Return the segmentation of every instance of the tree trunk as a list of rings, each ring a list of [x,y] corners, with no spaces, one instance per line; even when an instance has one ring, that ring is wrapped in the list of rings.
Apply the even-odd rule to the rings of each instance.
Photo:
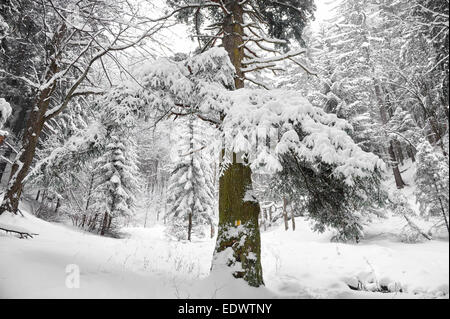
[[[188,240],[191,241],[192,225],[192,212],[190,212],[188,216]]]
[[[41,196],[41,200],[40,204],[43,205],[45,200],[46,200],[48,191],[46,190],[48,189],[45,189]]]
[[[263,212],[264,228],[265,232],[267,229],[267,215],[268,217],[267,212],[267,208],[265,208]]]
[[[109,214],[108,219],[107,228],[105,228],[109,231],[111,228],[112,221],[113,217],[110,215]]]
[[[106,212],[105,211],[104,216],[101,228],[100,235],[103,236],[104,236],[107,226],[108,218],[108,213]]]
[[[54,213],[55,211],[55,214],[57,214],[60,207],[60,198],[58,198],[57,201],[55,209]]]
[[[47,110],[50,99],[49,90],[43,90],[37,103],[38,109],[33,109],[32,113],[29,120],[28,128],[25,132],[23,149],[18,154],[13,164],[9,181],[5,196],[3,202],[0,207],[0,215],[7,211],[17,215],[19,203],[23,187],[23,182],[31,166],[35,153],[38,141],[45,119],[45,113]]]
[[[81,228],[84,228],[86,221],[86,215],[84,214],[83,213],[82,218]]]
[[[447,217],[445,211],[445,206],[442,201],[441,196],[438,197],[438,198],[440,205],[441,210],[445,224],[449,234],[450,234],[450,230],[449,223],[447,219]],[[438,186],[438,185],[435,179],[433,177],[433,183],[435,187],[436,193],[439,194],[440,192]],[[447,209],[448,211],[448,207],[447,205]]]
[[[398,167],[398,163],[395,154],[392,139],[389,142],[388,152],[392,163],[393,173],[396,184],[399,189],[403,188],[406,185],[403,181],[400,171]],[[385,125],[388,123],[388,117],[385,103],[384,99],[382,95],[382,90],[378,81],[374,80],[375,84],[375,93],[378,101],[380,114],[382,120],[382,124]]]
[[[413,148],[411,147],[413,146],[408,145],[407,149],[407,153],[408,155],[411,159],[414,164],[415,161],[415,152]]]
[[[294,210],[291,206],[291,212],[292,224],[292,228],[294,232],[296,227],[294,215]]]
[[[97,216],[98,218],[98,213],[97,213],[93,216],[95,217],[91,219],[91,222],[89,226],[89,231],[91,231],[95,230],[96,226]]]
[[[47,119],[46,115],[51,99],[53,93],[56,87],[56,81],[52,84],[38,92],[35,105],[32,109],[24,134],[23,141],[23,146],[17,155],[12,167],[8,185],[4,199],[0,207],[0,215],[7,211],[17,215],[19,203],[23,188],[23,182],[32,164],[40,134]],[[59,70],[58,60],[60,56],[54,56],[51,61],[47,69],[45,76],[46,81],[50,80]],[[67,29],[64,24],[56,33],[53,40],[54,47],[58,48],[63,37]]]
[[[213,238],[215,234],[215,231],[213,222],[211,220],[210,227],[210,238]]]
[[[41,190],[38,190],[35,200],[38,201],[39,199],[40,194]]]
[[[252,189],[252,173],[249,166],[236,161],[237,154],[232,154],[233,159],[219,179],[219,222],[217,239],[212,266],[213,271],[217,268],[230,269],[234,278],[242,278],[251,286],[257,287],[263,285],[263,281],[261,261],[260,232],[258,222],[260,207],[257,201],[244,200],[247,191]],[[239,1],[235,0],[226,4],[227,9],[231,14],[225,17],[223,23],[224,36],[223,45],[229,56],[236,70],[235,89],[240,89],[244,87],[244,76],[241,70],[244,55],[243,42],[243,9]],[[232,248],[232,255],[227,253],[228,248]],[[236,267],[240,270],[231,270],[231,267]],[[225,155],[224,148],[221,156]]]
[[[393,172],[397,188],[400,189],[402,189],[405,185],[404,181],[403,180],[399,169],[397,160],[395,154],[392,142],[392,140],[388,149],[390,156],[391,159]]]
[[[283,197],[283,215],[285,227],[286,232],[289,228],[288,223],[287,206],[287,201],[286,197]]]
[[[272,214],[272,210],[273,206],[272,205],[269,209],[269,227],[271,225],[273,216]]]

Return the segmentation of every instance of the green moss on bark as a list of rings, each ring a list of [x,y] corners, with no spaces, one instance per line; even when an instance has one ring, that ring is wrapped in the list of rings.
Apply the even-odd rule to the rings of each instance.
[[[248,166],[238,163],[233,163],[228,167],[220,178],[219,195],[219,225],[218,236],[215,254],[219,254],[231,246],[233,253],[234,260],[230,261],[230,264],[241,263],[242,270],[232,273],[237,278],[243,278],[250,285],[256,287],[263,285],[263,281],[261,261],[261,246],[258,219],[260,208],[258,202],[254,201],[244,201],[245,193],[251,186],[251,170]],[[240,220],[240,226],[235,225]]]

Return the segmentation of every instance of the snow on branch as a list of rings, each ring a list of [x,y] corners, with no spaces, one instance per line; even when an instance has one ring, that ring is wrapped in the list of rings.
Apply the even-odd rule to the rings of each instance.
[[[279,89],[270,90],[262,89],[248,89],[230,90],[233,84],[235,73],[226,51],[222,48],[215,48],[182,62],[161,60],[141,68],[140,75],[144,89],[131,85],[124,90],[133,96],[124,100],[128,103],[117,107],[127,106],[131,101],[138,103],[146,102],[141,106],[150,110],[158,110],[166,115],[187,116],[194,113],[201,118],[222,120],[213,123],[221,123],[222,138],[228,151],[247,154],[253,169],[264,166],[273,172],[282,169],[279,160],[280,155],[293,152],[300,159],[313,163],[322,162],[334,166],[334,174],[343,178],[347,184],[352,185],[355,179],[369,177],[377,170],[385,168],[383,161],[371,153],[364,152],[346,132],[353,129],[348,122],[311,105],[309,101],[295,91]],[[273,148],[256,148],[256,139],[260,132],[270,132],[274,129],[282,136],[270,139],[277,142]],[[300,126],[301,136],[297,133]]]
[[[362,178],[370,176],[377,169],[384,169],[384,162],[373,154],[365,152],[355,143],[347,133],[351,128],[348,122],[311,105],[307,100],[294,91],[278,89],[268,90],[243,89],[229,92],[228,96],[232,103],[224,112],[226,116],[223,125],[224,136],[226,145],[232,146],[234,152],[242,152],[250,154],[253,169],[265,165],[279,171],[281,167],[278,161],[278,156],[292,151],[301,159],[313,163],[319,161],[335,166],[334,174],[343,177],[348,185],[352,185],[355,178]],[[282,136],[273,149],[254,150],[255,142],[258,132],[263,131],[269,132],[272,127],[278,127]],[[294,127],[300,126],[304,136],[299,136]]]

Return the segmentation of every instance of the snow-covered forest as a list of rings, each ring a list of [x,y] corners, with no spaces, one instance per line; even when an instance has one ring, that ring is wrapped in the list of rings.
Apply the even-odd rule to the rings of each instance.
[[[449,0],[0,0],[0,298],[442,298],[449,299]]]

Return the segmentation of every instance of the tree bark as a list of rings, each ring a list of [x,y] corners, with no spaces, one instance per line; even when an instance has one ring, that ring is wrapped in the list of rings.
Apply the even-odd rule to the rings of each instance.
[[[191,241],[192,227],[192,212],[190,212],[188,216],[188,240]]]
[[[395,181],[398,189],[401,189],[406,185],[403,180],[399,169],[398,164],[394,150],[393,146],[392,141],[390,141],[390,145],[388,149],[390,156],[392,164],[391,163],[392,167]]]
[[[295,231],[296,226],[295,222],[294,213],[294,208],[293,210],[291,206],[291,210],[292,226],[292,230]]]
[[[265,230],[266,232],[267,228],[267,219],[268,217],[267,212],[267,208],[264,208],[263,213],[264,231]]]
[[[100,233],[101,236],[104,236],[107,226],[108,218],[108,214],[109,213],[105,212]]]
[[[286,232],[289,228],[288,223],[287,206],[287,201],[286,197],[283,197],[283,215],[285,227]]]
[[[210,225],[210,238],[213,238],[215,234],[215,231],[213,222],[211,220]]]
[[[60,198],[58,198],[57,201],[55,209],[54,213],[55,211],[55,214],[57,214],[60,207]]]
[[[245,196],[247,191],[252,189],[252,173],[249,166],[236,161],[237,154],[233,154],[231,164],[224,170],[223,174],[219,179],[219,218],[218,233],[212,266],[212,270],[222,267],[233,267],[240,262],[241,270],[231,272],[235,278],[242,278],[251,286],[257,287],[263,285],[263,281],[261,261],[260,233],[258,219],[260,209],[258,201],[249,201]],[[228,54],[230,59],[236,70],[235,83],[235,89],[240,89],[244,87],[244,76],[241,69],[244,56],[243,39],[243,8],[239,1],[235,0],[226,4],[227,9],[231,14],[225,17],[223,23],[224,36],[223,45]],[[233,252],[232,257],[227,255],[228,261],[224,261],[219,255],[230,247]],[[224,148],[221,156],[225,155]]]
[[[87,212],[90,205],[90,202],[92,194],[94,179],[95,176],[93,172],[91,175],[91,177],[89,183],[89,187],[87,197],[85,209],[86,213]]]
[[[46,115],[52,95],[56,87],[56,82],[39,91],[36,99],[35,106],[32,110],[24,133],[23,142],[23,146],[17,155],[12,167],[8,185],[4,199],[0,207],[0,215],[7,211],[17,215],[19,203],[23,188],[23,182],[32,164],[40,134],[47,119]],[[48,67],[45,76],[46,81],[50,80],[60,69],[58,63],[59,56],[54,54]],[[56,33],[53,40],[53,47],[58,48],[67,29],[63,24]]]
[[[407,149],[407,153],[408,155],[411,159],[413,163],[416,161],[415,158],[415,152],[413,148],[411,147],[413,146],[408,145]]]
[[[398,165],[397,159],[395,154],[392,140],[390,140],[389,143],[388,151],[392,164],[393,173],[396,184],[399,189],[404,188],[405,184],[402,178]],[[382,94],[382,90],[380,86],[375,79],[375,93],[378,101],[380,114],[382,120],[382,124],[385,125],[388,123],[388,117],[385,103]]]

